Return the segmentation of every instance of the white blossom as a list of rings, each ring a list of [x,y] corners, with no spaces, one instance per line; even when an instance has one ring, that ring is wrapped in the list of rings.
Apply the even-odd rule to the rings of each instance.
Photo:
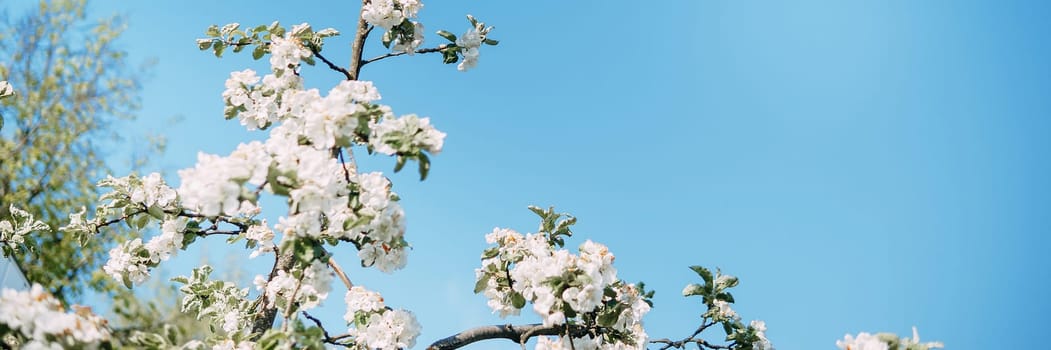
[[[14,89],[11,84],[7,81],[0,81],[0,98],[2,98],[14,95],[15,93]]]
[[[143,282],[150,276],[149,267],[151,263],[151,255],[148,250],[143,244],[141,239],[137,238],[110,249],[109,254],[109,258],[102,269],[116,280],[121,281],[126,279],[132,283],[139,284]]]
[[[150,241],[145,244],[145,248],[150,252],[150,259],[154,264],[167,260],[179,250],[183,247],[183,243],[184,231],[188,221],[187,217],[174,217],[164,221],[161,226],[161,234],[152,238]]]
[[[262,185],[266,178],[272,159],[268,154],[265,145],[257,141],[241,145],[227,158],[203,153],[198,153],[198,161],[194,168],[180,170],[181,185],[178,190],[184,207],[209,217],[221,215],[234,216],[239,214],[241,205],[240,197],[245,183],[257,186]]]
[[[322,301],[326,299],[331,288],[332,276],[324,262],[315,260],[301,272],[303,278],[298,278],[283,270],[279,270],[277,275],[268,282],[260,276],[256,277],[255,282],[257,289],[263,290],[268,297],[270,307],[275,306],[282,308],[287,308],[298,304],[297,310],[307,310],[318,306]]]
[[[913,326],[912,329],[912,338],[901,338],[903,345],[907,347],[914,346],[925,349],[939,348],[943,348],[944,344],[940,342],[931,342],[921,343],[918,333],[917,327]]]
[[[849,334],[845,335],[844,339],[836,341],[836,345],[839,349],[846,350],[888,350],[889,346],[885,341],[880,340],[878,336],[865,332],[861,332],[855,337]]]
[[[425,38],[424,35],[425,29],[423,24],[419,22],[412,22],[413,26],[413,33],[411,33],[411,37],[400,36],[395,39],[391,48],[395,52],[405,52],[411,55],[415,53],[415,50],[423,44]]]
[[[420,332],[421,328],[414,315],[409,311],[398,309],[383,312],[370,314],[364,329],[353,328],[349,329],[349,333],[356,336],[356,341],[370,349],[379,349],[388,350],[405,349],[413,347]]]
[[[265,219],[258,224],[248,227],[245,233],[246,238],[255,242],[257,249],[251,253],[250,258],[254,258],[262,254],[275,250],[274,237],[275,237],[274,233],[267,224]]]
[[[354,286],[345,294],[345,301],[347,305],[347,309],[344,318],[348,324],[355,324],[356,316],[360,313],[366,313],[383,312],[385,309],[384,300],[380,294],[376,292],[368,290],[360,286]]]
[[[424,150],[432,154],[437,154],[441,152],[446,134],[435,129],[430,123],[429,118],[420,118],[414,114],[410,114],[397,118],[386,116],[371,125],[372,133],[370,137],[370,143],[377,152],[392,155],[398,152],[409,152],[415,149]]]
[[[140,203],[147,207],[155,205],[162,208],[167,208],[176,201],[176,193],[171,187],[167,186],[159,173],[154,172],[146,176],[141,179],[141,185],[133,189],[130,196],[132,202]]]
[[[416,17],[417,13],[423,6],[418,0],[373,0],[363,6],[361,16],[370,24],[389,30],[393,27],[401,23],[406,19]]]
[[[303,46],[295,36],[293,36],[294,31],[288,31],[284,37],[278,36],[273,36],[269,45],[270,53],[270,62],[271,66],[275,71],[298,68],[301,60],[312,56],[312,52]],[[285,72],[284,74],[292,75],[292,72]]]
[[[73,344],[96,346],[101,342],[109,340],[110,334],[106,326],[106,321],[95,315],[87,308],[73,306],[74,312],[67,312],[59,301],[45,291],[43,287],[34,283],[30,290],[22,291],[6,288],[0,291],[0,324],[17,334],[21,334],[27,341],[22,348],[60,349]]]

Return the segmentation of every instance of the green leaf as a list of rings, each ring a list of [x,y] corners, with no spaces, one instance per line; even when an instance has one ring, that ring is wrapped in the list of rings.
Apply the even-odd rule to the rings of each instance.
[[[264,57],[262,56],[266,54],[266,46],[260,45],[256,45],[254,50],[252,50],[252,58],[253,60],[257,60]]]
[[[443,63],[448,64],[456,63],[459,59],[457,52],[457,47],[454,46],[441,51],[443,55]]]
[[[685,297],[697,295],[701,295],[705,294],[705,290],[704,286],[696,284],[689,284],[683,291],[683,296]]]
[[[420,153],[418,157],[418,161],[420,177],[420,181],[424,181],[429,173],[430,167],[430,162],[428,157],[424,153]]]
[[[213,37],[217,37],[221,34],[220,33],[218,25],[214,24],[213,24],[206,29],[205,34],[206,36]]]
[[[163,220],[164,218],[164,213],[162,209],[158,206],[155,204],[149,207],[148,210],[149,215],[159,220]]]
[[[131,289],[132,287],[132,283],[130,279],[129,279],[127,275],[122,275],[122,282],[126,288]]]
[[[384,46],[384,47],[389,49],[391,44],[394,39],[394,36],[392,31],[388,31],[383,34],[383,35],[381,39]]]
[[[526,303],[525,299],[521,294],[517,292],[513,292],[511,296],[512,306],[518,309],[520,309],[524,307]]]
[[[484,290],[488,286],[488,282],[490,278],[489,274],[485,274],[478,281],[477,280],[474,288],[474,292],[475,294],[479,293]]]
[[[699,266],[690,266],[690,268],[696,273],[704,280],[706,284],[711,284],[713,281],[713,276],[710,270],[706,268]]]
[[[487,38],[483,40],[483,44],[484,43],[488,45],[495,46],[499,44],[499,41],[492,39]]]
[[[619,312],[608,312],[606,313],[600,314],[597,320],[598,324],[604,327],[611,327],[615,324],[618,319]]]
[[[226,47],[226,46],[225,42],[217,41],[213,46],[215,56],[218,58],[222,58],[222,54]]]
[[[450,42],[454,42],[458,39],[457,38],[453,33],[443,30],[439,30],[436,34],[450,41]]]
[[[489,259],[495,257],[499,254],[499,248],[497,247],[493,247],[486,249],[483,253],[481,257],[482,260]]]
[[[139,230],[143,229],[148,225],[150,220],[150,216],[146,215],[139,215],[135,220],[134,226]]]
[[[213,45],[214,41],[210,39],[198,39],[197,42],[199,49],[203,51],[209,49]]]
[[[406,162],[406,158],[403,156],[399,155],[397,158],[396,163],[394,170],[395,173],[399,172],[404,166]]]

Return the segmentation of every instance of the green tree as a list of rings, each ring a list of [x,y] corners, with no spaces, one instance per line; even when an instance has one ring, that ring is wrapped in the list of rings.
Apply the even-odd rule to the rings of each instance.
[[[9,82],[15,94],[0,101],[0,160],[0,219],[10,218],[9,206],[15,203],[53,227],[58,227],[68,220],[67,214],[84,206],[90,209],[99,196],[94,182],[111,171],[104,162],[105,146],[124,138],[115,131],[118,125],[135,119],[138,108],[139,78],[144,70],[130,68],[127,56],[116,44],[125,27],[121,17],[115,15],[92,21],[86,15],[87,0],[41,1],[25,14],[12,19],[5,14],[0,23],[0,79]],[[110,247],[134,233],[120,230],[85,240],[59,231],[42,232],[26,238],[29,249],[9,249],[31,283],[39,283],[64,304],[79,301],[85,292],[92,291],[110,296],[115,330],[130,334],[139,331],[174,334],[180,339],[200,336],[206,328],[190,316],[177,312],[175,291],[171,285],[158,284],[150,287],[154,300],[143,300],[100,272]],[[143,165],[142,159],[161,150],[162,143],[152,142],[132,161],[132,168]]]
[[[117,136],[111,127],[115,121],[132,120],[139,105],[137,95],[140,88],[135,71],[128,69],[126,53],[113,45],[125,27],[118,15],[89,23],[85,14],[85,0],[59,1],[42,1],[28,13],[15,19],[4,17],[0,37],[0,75],[9,81],[16,91],[16,97],[4,99],[0,113],[6,119],[0,141],[0,198],[0,218],[9,217],[9,204],[18,203],[51,225],[58,225],[68,213],[90,204],[97,196],[93,180],[109,172],[103,161],[102,146]],[[16,252],[15,257],[28,279],[45,287],[60,300],[67,303],[77,299],[88,289],[107,292],[111,287],[106,279],[94,276],[114,236],[100,237],[81,246],[75,237],[55,232],[37,235],[28,243],[33,249]]]

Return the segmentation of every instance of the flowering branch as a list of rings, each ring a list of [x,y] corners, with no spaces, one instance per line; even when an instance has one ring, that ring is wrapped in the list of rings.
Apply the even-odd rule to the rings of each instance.
[[[369,59],[362,61],[361,66],[390,57],[401,56],[409,53],[401,50],[400,52],[393,52],[382,55]],[[414,51],[414,53],[422,53],[420,54],[429,53],[440,52],[445,49],[453,45],[447,44],[442,44],[437,47],[431,48],[419,49]]]
[[[712,349],[728,349],[733,345],[716,345],[708,343],[707,341],[701,338],[697,338],[698,335],[711,326],[715,324],[715,322],[705,322],[692,334],[690,336],[678,341],[673,341],[667,338],[651,340],[650,343],[657,344],[666,344],[659,350],[665,350],[673,347],[681,349],[690,343],[696,343],[700,347],[706,347]]]
[[[480,341],[494,339],[505,339],[523,344],[534,336],[552,336],[564,334],[564,328],[560,325],[547,326],[537,323],[538,324],[514,325],[492,325],[473,328],[439,340],[428,346],[426,350],[448,350],[461,348],[467,345]],[[570,326],[571,335],[582,335],[588,332],[586,328],[578,326]]]

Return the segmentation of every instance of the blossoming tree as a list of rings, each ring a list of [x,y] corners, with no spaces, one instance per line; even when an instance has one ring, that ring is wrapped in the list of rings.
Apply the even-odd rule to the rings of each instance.
[[[86,240],[116,224],[157,229],[152,238],[135,237],[112,249],[104,272],[129,288],[144,282],[158,265],[199,240],[223,235],[231,244],[243,240],[252,257],[274,260],[270,274],[255,276],[254,289],[210,277],[211,266],[196,267],[190,275],[175,278],[183,294],[180,308],[220,330],[208,338],[177,345],[171,335],[134,332],[126,339],[115,339],[104,321],[83,308],[68,312],[37,285],[28,291],[4,291],[0,299],[0,333],[5,346],[50,348],[119,345],[152,348],[217,349],[342,347],[364,349],[401,349],[415,346],[421,327],[411,311],[388,307],[380,293],[355,284],[331,256],[339,245],[353,245],[362,265],[392,274],[405,266],[408,244],[404,212],[388,178],[379,172],[363,171],[355,162],[354,150],[396,158],[395,172],[414,162],[422,179],[427,177],[432,156],[440,154],[446,134],[435,128],[428,117],[395,114],[391,107],[379,103],[381,95],[372,82],[359,79],[362,67],[394,56],[439,53],[443,62],[465,71],[477,66],[482,46],[499,44],[489,35],[493,28],[468,15],[469,28],[459,36],[438,30],[443,44],[424,48],[424,28],[416,17],[423,6],[418,0],[365,0],[354,32],[349,66],[341,66],[322,53],[325,43],[341,33],[331,28],[316,30],[306,23],[286,28],[278,23],[245,28],[236,23],[210,27],[197,45],[217,55],[250,50],[254,59],[269,59],[270,71],[262,74],[249,69],[231,73],[223,93],[226,119],[237,119],[246,129],[269,133],[267,140],[242,143],[227,156],[200,153],[196,166],[179,171],[179,187],[168,186],[159,174],[105,178],[98,185],[108,190],[90,214],[86,208],[70,215],[69,224],[56,229]],[[576,218],[550,208],[528,207],[541,221],[535,233],[524,234],[499,227],[484,237],[491,246],[482,252],[474,292],[484,294],[492,311],[502,317],[518,315],[529,305],[543,322],[534,324],[482,326],[430,342],[427,349],[455,349],[482,340],[505,339],[525,346],[533,338],[537,349],[642,349],[647,348],[772,349],[764,321],[745,321],[731,307],[738,278],[699,266],[690,267],[699,277],[681,292],[686,297],[696,296],[707,307],[695,332],[680,338],[653,338],[643,326],[643,318],[651,309],[653,292],[619,278],[612,253],[604,245],[585,239],[576,250],[566,249]],[[842,349],[927,349],[941,345],[887,334],[863,333],[835,342]],[[50,228],[13,206],[11,219],[0,223],[0,241],[6,249],[18,249],[24,236]],[[300,66],[320,62],[346,78],[326,92],[305,88]],[[337,283],[346,302],[345,324],[325,325],[309,313],[335,292]],[[261,218],[260,195],[282,196],[288,208],[275,224]],[[371,34],[377,34],[390,53],[363,60],[362,47]],[[5,95],[13,89],[0,83]]]

